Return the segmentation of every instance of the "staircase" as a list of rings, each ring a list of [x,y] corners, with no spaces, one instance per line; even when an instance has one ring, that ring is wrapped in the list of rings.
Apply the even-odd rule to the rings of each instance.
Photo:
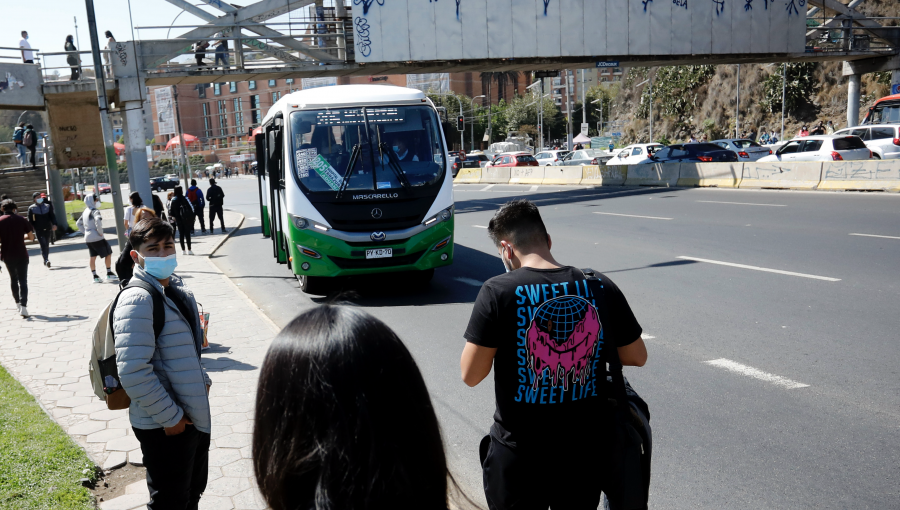
[[[28,208],[32,203],[32,196],[34,192],[47,192],[47,186],[45,174],[43,167],[36,170],[7,171],[0,173],[0,195],[6,195],[17,203],[18,209],[20,214],[24,215]]]

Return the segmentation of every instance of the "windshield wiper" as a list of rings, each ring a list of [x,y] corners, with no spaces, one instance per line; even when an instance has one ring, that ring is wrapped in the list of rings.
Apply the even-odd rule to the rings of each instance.
[[[396,155],[392,149],[388,147],[383,141],[379,146],[379,149],[383,155],[387,155],[388,159],[388,165],[394,173],[403,188],[410,188],[411,186],[405,175],[400,165]]]
[[[336,196],[337,199],[341,198],[343,192],[346,188],[348,186],[351,175],[361,151],[361,147],[360,144],[355,144],[350,155],[350,160],[343,174],[343,179]]]

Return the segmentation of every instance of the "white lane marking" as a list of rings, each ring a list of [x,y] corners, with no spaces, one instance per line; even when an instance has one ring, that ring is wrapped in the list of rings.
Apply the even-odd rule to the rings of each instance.
[[[620,214],[616,213],[598,212],[594,212],[594,214],[608,215],[626,217],[642,218],[647,219],[668,220],[672,220],[673,218],[664,217],[642,216],[638,215]]]
[[[532,185],[529,190],[529,192],[533,192],[537,191],[539,186],[537,185]]]
[[[496,185],[494,184],[490,184],[479,190],[478,191],[482,192],[487,191],[494,187]]]
[[[705,361],[704,363],[721,368],[743,375],[751,377],[783,387],[787,389],[793,389],[809,387],[809,385],[762,371],[752,367],[727,359],[722,358],[713,360]]]
[[[642,339],[647,339],[647,340],[651,339],[655,339],[656,338],[655,336],[647,335],[642,335]]]
[[[900,240],[900,237],[894,236],[879,235],[871,234],[855,233],[851,233],[848,235],[855,236],[860,236],[871,237],[880,238],[895,239]]]
[[[706,203],[727,204],[738,205],[761,206],[783,207],[787,206],[783,204],[769,204],[751,203],[733,202],[721,201],[717,201],[699,200],[696,202]]]
[[[258,218],[254,217],[250,217],[247,219],[252,220],[257,220],[258,222]]]
[[[483,282],[471,278],[463,277],[454,277],[455,280],[468,285],[480,288],[483,284]]]
[[[479,228],[487,229],[489,227],[485,226],[477,225],[472,225],[472,227]]]
[[[787,271],[760,267],[721,261],[685,256],[679,256],[675,258],[695,261],[740,268],[760,271],[793,276],[795,276],[834,282],[840,281],[842,279],[814,275]]]

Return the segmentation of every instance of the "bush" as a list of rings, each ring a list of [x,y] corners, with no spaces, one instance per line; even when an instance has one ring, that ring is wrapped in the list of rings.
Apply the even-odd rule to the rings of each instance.
[[[785,104],[786,113],[794,113],[802,107],[807,105],[812,94],[818,89],[818,85],[813,76],[818,64],[813,62],[786,64],[787,83],[784,88]],[[763,98],[760,102],[761,106],[771,113],[780,113],[782,106],[782,87],[783,81],[781,68],[763,80]]]

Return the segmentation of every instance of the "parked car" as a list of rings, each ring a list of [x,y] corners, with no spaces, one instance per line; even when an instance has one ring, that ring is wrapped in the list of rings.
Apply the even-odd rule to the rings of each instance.
[[[606,152],[599,149],[583,149],[581,150],[577,150],[567,155],[561,160],[555,163],[554,166],[568,166],[591,165],[596,165],[603,164],[609,157]]]
[[[503,153],[499,154],[486,166],[499,167],[535,166],[539,166],[538,161],[530,153],[524,152],[517,152],[513,153]]]
[[[650,144],[633,144],[626,147],[620,151],[605,164],[610,165],[624,165],[635,164],[643,162],[651,156],[657,151],[664,148],[664,144],[652,143]]]
[[[751,162],[756,161],[765,156],[773,154],[772,150],[766,147],[761,146],[756,142],[746,139],[721,139],[710,142],[726,149],[731,150],[736,153],[738,157],[738,161],[745,162]]]
[[[838,135],[817,135],[792,139],[780,148],[772,155],[761,158],[758,162],[820,161],[866,160],[872,158],[873,153],[858,136],[850,135]]]
[[[98,190],[101,195],[104,194],[110,194],[111,192],[111,187],[109,183],[99,183],[98,186]]]
[[[571,153],[571,151],[565,150],[545,150],[535,155],[534,157],[538,162],[540,166],[551,166],[560,161],[566,156]]]
[[[834,133],[836,135],[853,135],[858,136],[873,153],[874,159],[896,159],[900,158],[900,134],[898,131],[900,124],[883,124],[872,126],[861,126],[842,129]]]
[[[163,190],[168,190],[172,189],[180,183],[177,179],[170,179],[166,177],[155,177],[150,180],[150,186],[152,191],[157,192]]]
[[[490,161],[490,158],[482,152],[474,152],[466,155],[466,160],[462,163],[464,163],[464,168],[479,168],[485,166],[486,163]]]
[[[687,143],[685,144],[677,144],[662,148],[649,157],[637,164],[689,162],[701,163],[702,162],[737,162],[738,158],[737,154],[730,150],[725,149],[715,144],[709,143]]]

